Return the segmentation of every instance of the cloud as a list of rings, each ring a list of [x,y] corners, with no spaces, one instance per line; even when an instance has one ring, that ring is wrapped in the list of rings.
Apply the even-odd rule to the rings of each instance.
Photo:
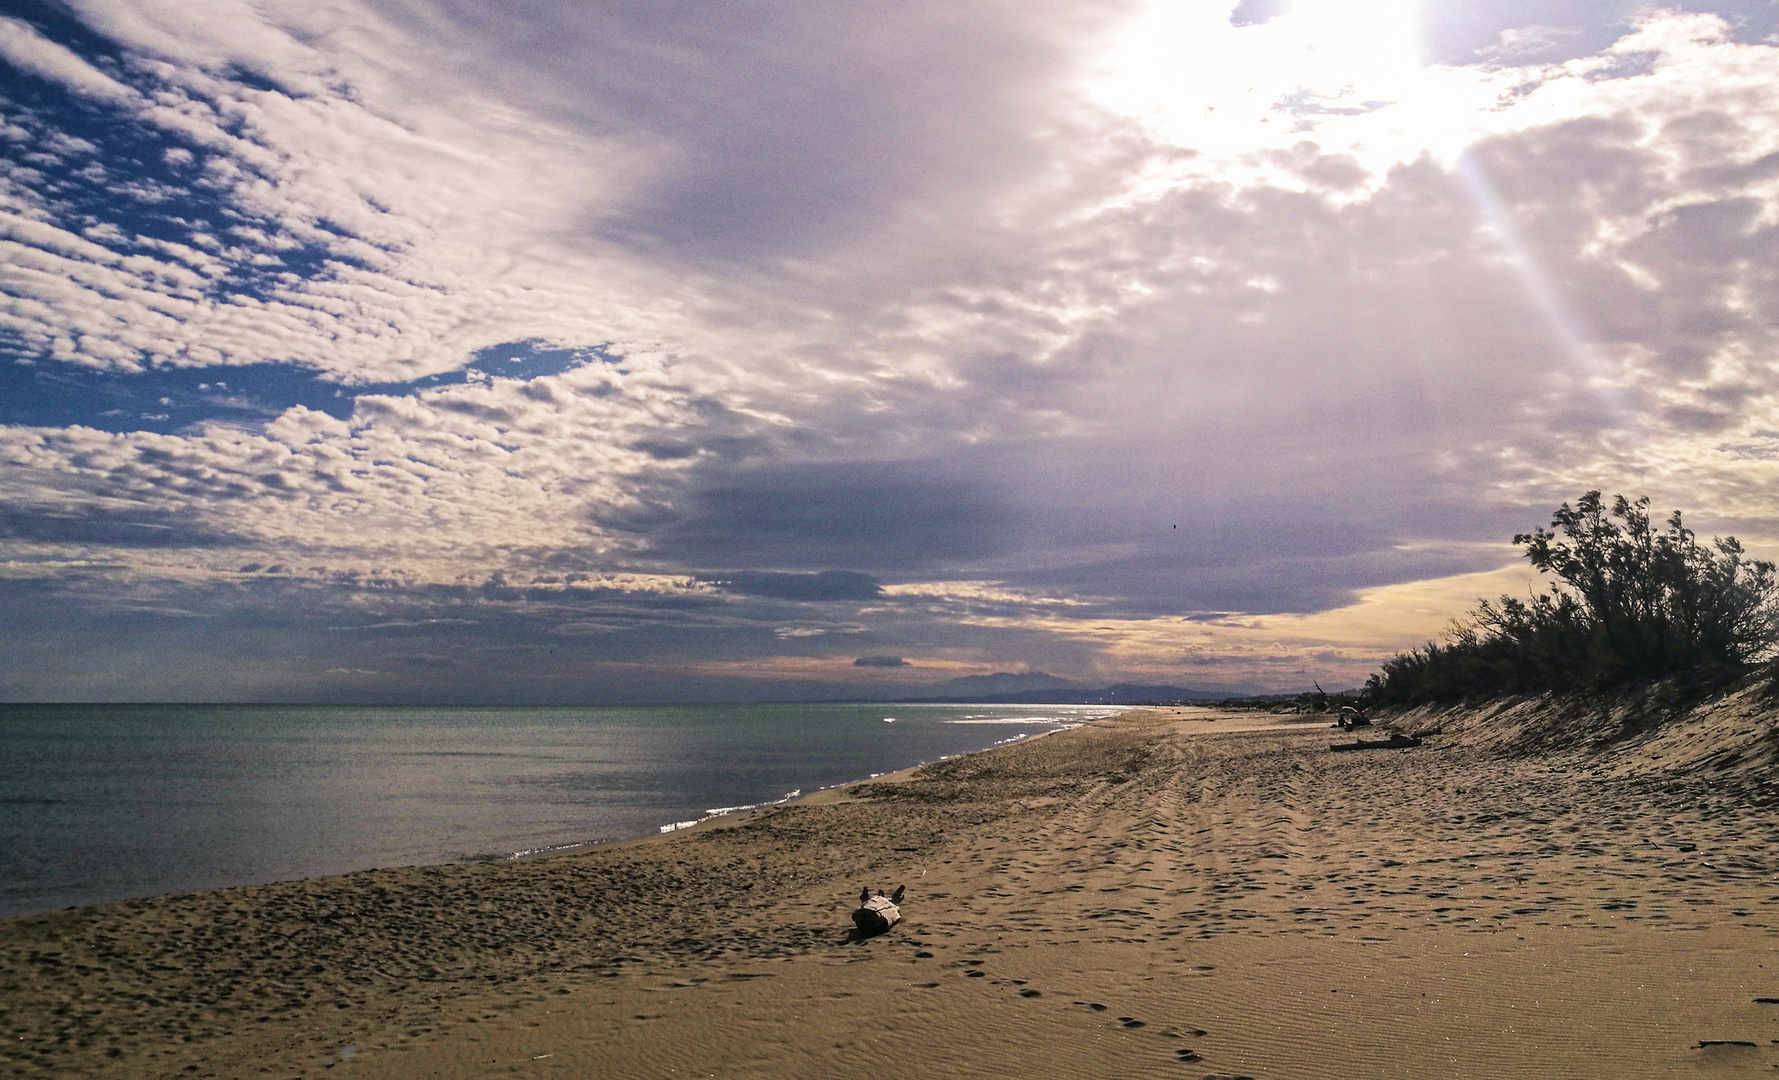
[[[6,24],[5,164],[0,167],[0,364],[6,365],[0,477],[5,574],[37,608],[32,631],[90,657],[118,647],[107,612],[223,611],[266,626],[265,654],[313,657],[276,676],[285,689],[358,664],[328,626],[400,632],[405,655],[453,659],[467,688],[507,649],[512,694],[571,694],[629,663],[716,679],[706,660],[804,678],[863,678],[858,653],[987,670],[1028,664],[1097,679],[1191,663],[1288,682],[1324,663],[1346,672],[1395,640],[1352,622],[1377,591],[1493,571],[1513,556],[1492,545],[1588,486],[1651,492],[1661,502],[1772,528],[1777,193],[1779,49],[1710,14],[1575,15],[1520,4],[1448,30],[1454,64],[1398,64],[1399,26],[1346,27],[1308,67],[1290,61],[1335,4],[1264,13],[1155,6],[1133,16],[1063,4],[810,8],[786,1],[740,12],[542,6],[333,7],[273,14],[222,1],[174,11],[95,2],[76,21]],[[1297,638],[1201,652],[1155,644],[1231,618],[1313,621]],[[1573,25],[1556,50],[1474,61],[1504,30]],[[1200,62],[1253,63],[1253,80],[1191,82]],[[31,686],[77,677],[36,651]],[[240,656],[241,685],[273,687]],[[139,675],[169,654],[142,644]],[[422,670],[377,657],[394,681]]]
[[[319,53],[298,39],[303,28],[266,25],[246,9],[213,3],[204,18],[171,26],[114,5],[94,5],[94,20],[119,56],[118,74],[137,88],[87,109],[50,102],[17,115],[30,153],[14,161],[9,290],[18,299],[3,320],[31,351],[67,362],[109,368],[281,362],[308,365],[349,382],[404,380],[459,366],[466,351],[534,335],[495,328],[549,323],[584,341],[593,324],[564,309],[545,321],[528,314],[528,271],[489,281],[474,269],[497,238],[558,227],[587,191],[553,189],[539,177],[597,173],[592,143],[538,126],[497,136],[499,105],[471,92],[456,94],[450,111],[412,103],[401,121],[364,104],[362,80],[398,54]],[[363,27],[374,38],[390,29],[367,11]],[[623,274],[608,266],[601,274],[608,295]],[[78,234],[55,220],[97,220]],[[53,178],[30,162],[32,157],[58,165]],[[579,270],[596,273],[599,258],[582,256]]]
[[[129,549],[154,548],[197,549],[239,546],[241,539],[193,523],[189,519],[167,513],[161,509],[125,504],[63,504],[59,506],[0,505],[0,538],[15,541],[66,544],[74,543]]]
[[[912,666],[909,661],[897,656],[876,655],[858,657],[852,661],[853,666],[875,668],[894,668]]]
[[[1523,62],[1529,58],[1552,51],[1566,39],[1580,35],[1583,31],[1577,27],[1558,27],[1533,25],[1500,30],[1497,44],[1478,51],[1480,56],[1499,62]]]
[[[831,9],[777,0],[727,12],[673,3],[642,8],[445,3],[429,16],[429,37],[446,24],[453,37],[435,41],[453,56],[452,68],[569,127],[616,130],[647,159],[647,174],[622,195],[599,232],[692,265],[759,266],[837,257],[869,276],[857,254],[900,262],[911,254],[906,245],[934,239],[925,219],[933,213],[954,221],[1023,178],[1043,156],[1044,108],[1071,70],[1074,49],[1108,18],[1066,3],[944,5],[869,2]]]
[[[56,83],[84,97],[112,103],[139,104],[139,99],[133,90],[87,62],[71,50],[44,37],[29,23],[13,17],[0,17],[0,59],[20,70]]]
[[[331,631],[362,631],[392,629],[413,629],[420,628],[429,629],[450,626],[475,626],[480,620],[460,618],[429,618],[425,619],[394,620],[350,626],[327,627]]]
[[[1010,515],[1003,498],[984,477],[963,474],[956,461],[934,460],[825,463],[775,463],[740,471],[721,464],[689,471],[687,491],[670,517],[648,522],[645,542],[650,552],[672,560],[713,562],[725,558],[792,566],[851,564],[886,570],[925,560],[990,555],[1010,547]]]
[[[1229,14],[1230,24],[1237,26],[1248,26],[1262,24],[1280,16],[1289,8],[1288,0],[1241,0]]]
[[[868,574],[850,571],[826,570],[816,573],[787,573],[740,571],[721,574],[699,574],[694,577],[727,591],[786,600],[805,601],[869,600],[882,596],[882,590],[876,579]]]
[[[404,667],[420,669],[451,669],[459,666],[459,661],[453,658],[427,654],[397,656],[392,658],[395,663]]]

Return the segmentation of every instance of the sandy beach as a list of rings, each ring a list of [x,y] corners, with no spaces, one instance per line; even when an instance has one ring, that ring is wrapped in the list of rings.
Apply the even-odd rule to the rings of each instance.
[[[1770,1075],[1779,1064],[1779,817],[1765,772],[1637,769],[1589,750],[1509,752],[1454,733],[1412,749],[1333,754],[1322,720],[1192,708],[1142,711],[663,837],[536,861],[421,867],[127,902],[0,923],[0,1009],[5,1075],[140,1077],[830,1077],[841,1071],[928,1077],[1656,1077]],[[884,935],[856,941],[847,918],[860,887],[908,886],[901,924]]]

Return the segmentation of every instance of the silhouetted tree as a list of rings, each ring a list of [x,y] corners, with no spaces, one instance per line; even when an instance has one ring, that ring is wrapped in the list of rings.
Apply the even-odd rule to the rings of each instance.
[[[1415,703],[1528,692],[1610,686],[1702,667],[1745,667],[1771,653],[1779,637],[1779,587],[1773,563],[1749,558],[1735,537],[1715,539],[1709,548],[1700,544],[1675,510],[1661,529],[1651,524],[1646,497],[1633,502],[1617,495],[1609,511],[1598,490],[1556,510],[1550,527],[1513,537],[1535,568],[1558,579],[1558,586],[1527,599],[1482,600],[1465,621],[1454,626],[1445,644],[1433,643],[1392,658],[1367,682],[1367,696],[1382,702]]]

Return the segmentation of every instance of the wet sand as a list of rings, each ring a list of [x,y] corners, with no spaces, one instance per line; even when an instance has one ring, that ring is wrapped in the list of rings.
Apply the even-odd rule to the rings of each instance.
[[[1584,750],[1512,755],[1447,736],[1415,749],[1332,754],[1328,727],[1269,715],[1151,709],[657,839],[531,862],[413,868],[109,905],[0,924],[0,1072],[11,1076],[824,1077],[854,1069],[923,1077],[1656,1077],[1771,1075],[1779,1059],[1779,822],[1770,777],[1629,770]],[[863,886],[908,885],[901,924],[881,937],[853,941],[847,914]]]

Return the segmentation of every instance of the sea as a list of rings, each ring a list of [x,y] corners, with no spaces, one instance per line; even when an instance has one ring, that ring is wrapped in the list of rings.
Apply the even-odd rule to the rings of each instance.
[[[743,812],[830,787],[1109,716],[1119,709],[1103,706],[840,704],[501,707],[186,705],[13,705],[0,707],[0,918],[166,893],[324,876],[380,867],[521,858],[678,829],[715,815]]]

